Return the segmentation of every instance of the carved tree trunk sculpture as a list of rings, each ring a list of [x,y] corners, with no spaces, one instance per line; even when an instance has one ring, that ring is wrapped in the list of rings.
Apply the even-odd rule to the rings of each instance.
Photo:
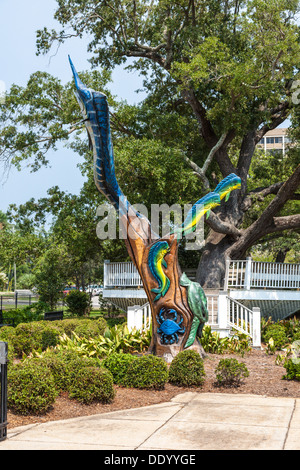
[[[193,349],[203,356],[205,355],[197,336],[200,337],[203,325],[208,319],[207,301],[203,290],[199,284],[191,281],[181,271],[178,261],[178,234],[187,234],[194,230],[201,217],[205,215],[209,216],[210,210],[220,204],[221,199],[229,197],[230,191],[240,187],[240,178],[233,174],[224,179],[215,190],[195,203],[183,224],[166,237],[161,238],[153,232],[149,220],[134,209],[122,192],[115,177],[114,158],[110,130],[108,105],[105,95],[87,88],[81,81],[70,59],[76,87],[75,94],[80,105],[84,120],[94,152],[94,177],[97,188],[111,203],[119,213],[120,222],[127,237],[125,241],[128,252],[141,277],[145,291],[151,307],[152,319],[152,339],[149,352],[162,357],[169,361],[180,351],[188,348]]]

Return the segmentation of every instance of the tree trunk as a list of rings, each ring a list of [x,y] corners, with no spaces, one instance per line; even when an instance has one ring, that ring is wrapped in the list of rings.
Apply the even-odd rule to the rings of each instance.
[[[185,349],[192,349],[199,353],[201,357],[205,357],[205,353],[196,335],[191,345],[188,345],[194,318],[194,313],[189,304],[188,286],[182,284],[182,272],[178,262],[178,243],[176,235],[172,234],[165,238],[156,239],[151,232],[151,228],[147,219],[138,218],[135,214],[128,215],[128,219],[124,214],[120,219],[125,233],[130,234],[134,225],[135,238],[127,237],[126,242],[128,252],[140,275],[151,308],[152,318],[152,338],[148,352],[164,358],[169,363],[179,352]],[[163,291],[159,292],[159,285],[158,280],[153,273],[153,254],[162,245],[166,251],[162,258],[164,262],[162,274],[166,279],[169,286]],[[152,234],[147,238],[143,237],[144,233]]]

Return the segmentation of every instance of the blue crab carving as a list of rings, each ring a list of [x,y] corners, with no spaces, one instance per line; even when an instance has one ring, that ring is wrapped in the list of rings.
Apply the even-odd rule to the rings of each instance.
[[[156,317],[159,327],[156,332],[161,335],[161,344],[173,344],[174,342],[178,343],[178,334],[183,334],[185,331],[185,327],[181,327],[183,320],[182,316],[177,324],[177,319],[178,315],[175,309],[167,309],[167,310],[163,307],[160,311],[158,316]],[[167,314],[168,318],[164,318]],[[172,316],[172,319],[169,317]]]

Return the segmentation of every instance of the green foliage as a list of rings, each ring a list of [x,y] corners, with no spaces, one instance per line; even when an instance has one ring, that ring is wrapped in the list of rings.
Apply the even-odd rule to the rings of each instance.
[[[271,352],[275,350],[281,350],[288,343],[288,339],[286,333],[285,327],[282,324],[278,323],[273,323],[265,327],[262,333],[262,341],[270,345],[269,351]]]
[[[11,339],[14,333],[14,327],[8,326],[4,326],[0,328],[0,341],[7,342],[8,346],[8,367],[9,367],[13,364],[13,360],[15,356],[14,345],[13,347],[13,342]]]
[[[35,361],[44,365],[44,366],[49,368],[49,371],[53,376],[58,391],[69,391],[77,379],[77,372],[88,367],[99,367],[101,362],[97,360],[97,358],[80,357],[77,352],[73,350],[61,350],[54,348],[56,349],[49,349],[40,354],[37,353],[31,358],[26,359],[26,361]]]
[[[249,376],[249,372],[244,362],[240,362],[234,358],[227,358],[220,360],[218,365],[215,370],[217,382],[219,386],[230,387],[238,387],[242,384],[242,379]]]
[[[58,246],[54,244],[40,257],[34,270],[37,291],[40,296],[40,300],[49,304],[51,311],[55,308],[58,301],[61,297],[63,289],[67,282],[69,265],[70,261],[67,256],[66,249],[62,246]]]
[[[201,344],[206,352],[216,354],[222,354],[226,352],[230,352],[243,355],[247,351],[251,350],[250,341],[249,336],[234,329],[234,334],[230,337],[226,337],[222,338],[218,332],[212,332],[210,325],[205,325],[202,333],[201,340]]]
[[[16,364],[8,370],[8,407],[18,414],[39,414],[46,413],[54,402],[58,394],[54,380],[47,367],[34,363],[25,362],[23,363]]]
[[[286,368],[286,373],[282,378],[286,380],[295,380],[300,381],[300,359],[287,358],[284,364],[285,370]]]
[[[49,322],[43,321],[37,321],[39,322],[25,323],[21,323],[12,331],[10,331],[10,337],[16,356],[19,357],[30,354],[34,350],[39,350],[43,351],[52,346],[56,346],[59,342],[61,331],[54,325]]]
[[[108,403],[112,402],[115,396],[115,391],[113,387],[113,378],[111,374],[107,369],[94,367],[84,367],[77,371],[76,377],[69,389],[69,397],[85,404],[89,404],[95,401],[102,403]]]
[[[82,292],[78,290],[71,290],[67,295],[65,299],[65,302],[68,308],[71,313],[78,316],[82,316],[90,311],[91,305],[91,300],[89,294],[83,291]]]
[[[201,340],[201,344],[206,352],[216,354],[220,354],[224,353],[227,349],[228,348],[229,338],[225,337],[226,338],[221,338],[218,332],[212,332],[211,327],[210,325],[205,325],[202,332]]]
[[[111,373],[113,377],[114,383],[120,385],[124,385],[126,382],[126,376],[129,365],[136,357],[131,354],[125,353],[112,353],[105,358],[102,362],[102,365],[108,369]]]
[[[124,386],[142,389],[146,389],[159,390],[163,390],[168,379],[168,368],[166,363],[163,358],[151,355],[137,357],[128,364],[126,375],[124,378]]]
[[[100,320],[86,320],[80,321],[74,330],[74,331],[79,337],[90,338],[94,338],[105,333],[107,326],[106,320],[102,319]]]
[[[70,374],[68,368],[68,363],[64,359],[63,355],[56,354],[54,350],[49,350],[39,356],[34,356],[31,358],[24,360],[31,363],[35,363],[39,365],[48,369],[53,378],[56,388],[58,392],[67,391],[70,384]]]
[[[8,310],[3,312],[3,318],[5,322],[10,323],[12,318],[14,322],[14,327],[21,323],[30,323],[30,322],[42,320],[43,316],[43,313],[49,310],[49,306],[43,302],[39,301],[29,306],[25,306],[24,308],[17,308]]]
[[[102,358],[114,352],[142,352],[147,349],[150,343],[150,335],[149,331],[143,331],[135,330],[129,331],[126,324],[122,324],[120,325],[115,325],[114,327],[106,329],[104,335],[100,335],[94,338],[81,338],[74,332],[71,338],[65,334],[60,338],[60,342],[57,348],[64,349],[69,349],[75,351],[81,356]]]
[[[203,361],[200,355],[196,351],[190,350],[186,350],[177,354],[175,358],[171,362],[169,370],[169,382],[175,385],[186,387],[193,386],[202,386],[204,382],[205,374]]]

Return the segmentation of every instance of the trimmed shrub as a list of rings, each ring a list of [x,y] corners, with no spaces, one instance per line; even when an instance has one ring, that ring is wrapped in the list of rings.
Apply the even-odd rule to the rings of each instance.
[[[39,358],[30,358],[29,361],[34,362],[38,364],[43,367],[47,368],[51,374],[54,380],[55,386],[58,392],[67,391],[69,386],[69,378],[67,369],[67,365],[63,359],[57,354],[50,352]]]
[[[191,350],[187,350],[179,352],[177,355],[172,361],[170,365],[169,372],[169,382],[175,385],[180,386],[186,387],[193,386],[202,386],[204,382],[206,373],[205,375],[203,360],[200,355],[200,354],[195,351]]]
[[[286,330],[284,326],[278,323],[274,323],[267,326],[263,332],[262,337],[263,342],[268,343],[271,339],[272,337],[274,344],[274,348],[278,350],[282,349],[283,346],[289,341],[286,335]]]
[[[66,304],[71,313],[75,315],[82,316],[89,311],[91,306],[91,302],[89,294],[83,291],[84,292],[82,292],[78,290],[71,290],[67,296],[66,295],[65,302]]]
[[[21,357],[23,354],[28,355],[34,349],[43,351],[47,349],[48,347],[57,345],[59,341],[59,336],[61,335],[61,331],[49,322],[43,321],[27,323],[22,323],[18,325],[15,329],[15,334],[11,338],[17,357]]]
[[[127,370],[126,376],[124,378],[124,385],[130,387],[142,389],[151,389],[160,390],[164,389],[165,384],[168,379],[168,368],[166,362],[161,358],[156,356],[150,355],[144,355],[146,356],[136,357],[133,361],[129,363]]]
[[[102,325],[100,322],[93,320],[87,319],[85,320],[79,320],[78,324],[74,330],[77,336],[87,338],[94,338],[98,336],[104,332],[103,329]]]
[[[58,394],[53,377],[49,372],[48,368],[35,362],[26,361],[22,363],[16,364],[8,370],[8,407],[12,410],[19,414],[25,415],[28,414],[45,414],[54,402]]]
[[[225,359],[221,359],[215,371],[217,382],[219,386],[230,387],[237,387],[241,385],[242,379],[249,376],[249,372],[244,362],[240,363],[237,359],[233,358],[227,358]]]
[[[107,358],[102,361],[102,365],[110,371],[113,377],[114,384],[123,385],[125,384],[128,367],[136,358],[136,357],[130,354],[122,353],[111,353]]]
[[[285,380],[295,380],[300,381],[300,359],[294,359],[290,358],[285,361],[284,367],[286,370],[286,374],[281,377]]]
[[[113,378],[111,373],[106,368],[89,367],[85,367],[78,370],[76,376],[76,380],[72,384],[69,390],[69,397],[85,404],[89,404],[95,401],[103,403],[108,403],[112,402],[115,396],[115,391],[113,387]]]
[[[63,333],[64,333],[69,337],[71,337],[72,333],[80,323],[81,320],[77,318],[69,318],[71,319],[55,320],[51,322],[51,323]]]

